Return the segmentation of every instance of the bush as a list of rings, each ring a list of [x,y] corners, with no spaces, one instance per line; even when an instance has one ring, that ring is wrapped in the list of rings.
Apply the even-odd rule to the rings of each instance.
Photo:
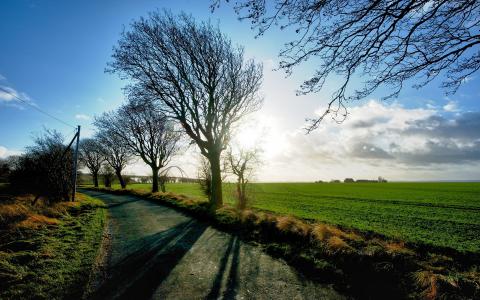
[[[20,156],[17,160],[10,173],[9,180],[13,189],[21,193],[29,193],[36,196],[34,202],[39,198],[44,197],[50,203],[57,202],[63,200],[68,201],[73,189],[72,176],[72,152],[67,150],[63,143],[63,138],[61,134],[55,131],[47,131],[43,135],[35,139],[35,146],[28,147],[26,153]]]

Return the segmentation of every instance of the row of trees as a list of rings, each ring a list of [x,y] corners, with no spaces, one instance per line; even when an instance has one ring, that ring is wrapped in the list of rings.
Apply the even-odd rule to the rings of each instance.
[[[80,147],[80,158],[83,165],[89,169],[93,177],[94,185],[98,187],[98,176],[103,164],[110,166],[114,171],[122,188],[127,187],[122,172],[133,157],[138,157],[152,169],[152,192],[159,192],[159,186],[165,191],[164,183],[158,179],[171,159],[179,150],[181,136],[174,124],[163,114],[159,112],[148,102],[138,101],[132,96],[127,103],[115,111],[106,113],[96,118],[94,123],[98,129],[96,135],[92,138],[82,140]]]

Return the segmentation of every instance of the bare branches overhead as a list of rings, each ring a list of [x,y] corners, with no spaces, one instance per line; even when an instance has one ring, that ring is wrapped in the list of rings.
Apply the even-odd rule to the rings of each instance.
[[[422,87],[441,75],[443,82],[442,86],[447,93],[454,93],[463,82],[480,68],[479,34],[480,10],[480,1],[472,0],[449,1],[443,0],[276,0],[268,3],[263,0],[235,0],[234,8],[240,19],[249,19],[259,35],[263,35],[270,27],[275,26],[296,32],[297,38],[285,44],[280,54],[281,60],[279,67],[289,73],[296,67],[308,60],[314,60],[318,65],[314,74],[301,85],[298,93],[303,94],[320,91],[328,77],[333,74],[341,75],[343,79],[331,97],[324,114],[310,122],[309,131],[315,129],[326,115],[331,114],[338,121],[342,121],[346,116],[346,105],[349,101],[361,99],[366,97],[383,85],[388,89],[383,99],[397,96],[408,79],[416,78],[415,87]],[[354,88],[351,81],[354,74],[366,75],[364,85],[359,88]],[[213,0],[212,8],[217,7],[222,0]]]

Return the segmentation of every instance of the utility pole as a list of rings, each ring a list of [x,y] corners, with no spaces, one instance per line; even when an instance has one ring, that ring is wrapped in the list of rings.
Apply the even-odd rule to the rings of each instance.
[[[77,178],[77,169],[79,141],[80,135],[80,125],[78,125],[78,127],[76,137],[76,145],[74,154],[73,169],[74,173],[73,174],[73,187],[72,202],[75,201],[76,188]]]

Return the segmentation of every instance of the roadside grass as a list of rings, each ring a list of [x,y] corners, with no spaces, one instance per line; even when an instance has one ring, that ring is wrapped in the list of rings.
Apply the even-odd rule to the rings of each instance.
[[[256,209],[302,218],[378,234],[394,239],[404,240],[406,243],[449,248],[468,253],[480,253],[480,183],[425,182],[403,183],[387,183],[251,183],[251,206]],[[205,199],[197,183],[173,183],[166,186],[167,190],[177,194],[183,194],[190,198]],[[224,183],[224,201],[228,204],[234,204],[234,184]],[[150,192],[151,184],[131,184],[127,188]]]
[[[33,207],[30,203],[33,197],[29,196],[16,197],[0,203],[0,299],[76,299],[81,298],[89,278],[91,269],[99,248],[106,218],[106,210],[102,201],[77,193],[77,201],[59,203],[52,206],[47,206],[40,201]]]
[[[439,297],[461,299],[471,299],[480,297],[480,259],[478,255],[452,251],[445,253],[443,248],[426,248],[407,245],[404,241],[351,229],[342,228],[337,226],[303,219],[290,215],[285,215],[251,209],[240,212],[230,205],[226,205],[212,215],[208,209],[208,202],[204,199],[193,199],[186,196],[172,193],[150,193],[143,190],[100,189],[90,188],[91,190],[123,195],[134,195],[172,207],[206,221],[220,229],[228,231],[238,235],[243,239],[261,246],[271,255],[283,258],[290,264],[311,278],[321,281],[327,278],[329,282],[334,281],[338,289],[343,290],[357,298],[393,299],[416,298],[434,298]]]

